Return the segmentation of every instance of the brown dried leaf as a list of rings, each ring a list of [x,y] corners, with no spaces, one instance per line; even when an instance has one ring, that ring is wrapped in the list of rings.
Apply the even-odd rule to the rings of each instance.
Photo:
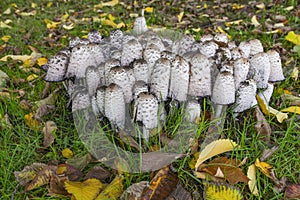
[[[84,178],[84,180],[88,179],[95,178],[103,182],[111,176],[111,172],[100,166],[94,166],[86,175]]]
[[[65,164],[59,164],[57,169],[56,172],[57,175],[64,176],[68,177],[68,180],[75,181],[77,181],[83,177],[83,173],[78,169],[71,165]]]
[[[14,172],[15,177],[21,186],[24,186],[34,179],[40,171],[42,171],[47,165],[43,163],[34,163],[29,166],[25,166],[23,170],[22,171],[18,171]]]
[[[275,146],[270,149],[264,149],[264,150],[260,158],[260,161],[265,161],[272,155],[273,155],[274,152],[278,150],[276,149],[280,148],[277,146]]]
[[[299,200],[300,196],[300,184],[290,184],[292,185],[288,185],[286,189],[286,198],[298,198]]]
[[[192,200],[192,197],[190,193],[184,188],[183,187],[181,184],[178,184],[176,190],[172,192],[168,198],[165,200]]]
[[[272,131],[270,126],[263,114],[258,106],[256,106],[255,114],[257,122],[255,126],[256,131],[260,134],[264,136],[266,141],[269,142]]]
[[[54,141],[55,137],[53,132],[54,132],[58,129],[55,123],[56,122],[51,121],[47,121],[45,124],[44,128],[43,129],[44,138],[43,145],[45,148],[49,147]]]
[[[87,154],[81,157],[75,158],[71,158],[66,161],[67,164],[71,165],[80,170],[83,170],[93,159],[91,154],[89,153],[87,153]]]
[[[70,196],[70,194],[66,191],[65,186],[65,181],[69,179],[68,178],[67,176],[62,176],[52,175],[50,179],[50,187],[48,189],[48,195],[54,197],[60,197],[61,195],[66,196]]]
[[[40,122],[42,121],[42,117],[54,111],[55,110],[55,106],[54,105],[47,104],[39,106],[37,110],[36,111],[35,115],[35,119],[39,121]]]
[[[133,200],[140,199],[143,191],[144,189],[145,188],[149,186],[149,182],[147,181],[141,181],[141,182],[133,184],[125,190],[120,198],[122,200]]]
[[[169,166],[166,166],[159,171],[151,181],[149,187],[143,192],[141,200],[159,200],[167,198],[176,188],[177,182],[178,184],[178,179],[177,174],[172,171]]]
[[[119,131],[119,135],[122,142],[124,142],[124,143],[129,145],[139,151],[141,150],[141,148],[139,144],[133,139],[131,135],[127,135],[124,131],[120,130],[122,131]]]
[[[198,170],[200,172],[205,172],[213,176],[220,178],[222,178],[222,173],[223,175],[225,180],[229,182],[231,184],[235,184],[239,182],[249,183],[248,182],[249,180],[247,176],[243,173],[241,169],[237,167],[239,165],[240,161],[233,160],[229,159],[226,157],[218,157],[220,158],[216,158],[211,161],[206,165],[205,164],[199,167]]]
[[[158,151],[154,151],[156,152],[150,152],[143,154],[142,161],[142,163],[143,171],[147,171],[160,169],[162,166],[166,166],[167,165],[173,161],[177,159],[185,156],[186,154],[167,153]]]

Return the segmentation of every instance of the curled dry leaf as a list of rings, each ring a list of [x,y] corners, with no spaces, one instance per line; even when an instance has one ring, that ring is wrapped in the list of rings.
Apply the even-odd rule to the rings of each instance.
[[[95,199],[95,198],[99,192],[103,187],[103,185],[99,180],[95,179],[89,179],[82,182],[76,182],[68,181],[70,180],[65,181],[65,187],[68,192],[68,193],[72,194],[75,199],[78,200],[90,200]]]
[[[47,121],[45,124],[44,128],[43,129],[44,138],[43,145],[45,148],[49,147],[54,141],[55,137],[54,132],[58,129],[55,123],[56,122],[51,121]]]
[[[100,166],[94,166],[86,175],[84,178],[85,180],[88,179],[95,178],[103,182],[111,176],[111,172]]]
[[[269,164],[266,162],[262,162],[258,159],[256,159],[255,166],[259,168],[259,170],[265,174],[267,176],[272,179],[271,172],[273,169],[273,167]]]
[[[147,181],[141,181],[141,182],[133,184],[125,190],[120,198],[122,200],[133,200],[140,199],[143,191],[144,189],[145,188],[149,186],[149,182]]]
[[[248,167],[247,175],[248,179],[249,177],[248,186],[250,190],[253,195],[257,196],[259,195],[257,186],[256,175],[256,169],[255,164],[253,164]]]
[[[35,115],[35,119],[39,121],[40,122],[42,121],[42,117],[48,114],[53,112],[55,110],[55,106],[54,105],[46,104],[44,105],[39,106],[37,110],[36,111]]]
[[[68,178],[67,176],[60,176],[55,175],[51,176],[49,185],[51,186],[48,189],[48,195],[54,197],[60,197],[61,195],[65,196],[69,196],[70,194],[66,191],[65,186],[65,181],[69,179]]]
[[[176,188],[177,182],[178,184],[178,179],[177,174],[175,174],[168,165],[160,170],[159,171],[152,180],[151,179],[150,186],[146,189],[144,191],[141,200],[150,200],[148,199],[154,200],[158,200],[167,198]]]
[[[209,144],[200,152],[199,157],[195,166],[196,169],[205,161],[210,158],[214,156],[228,151],[232,151],[236,146],[238,146],[235,142],[229,139],[221,139],[212,142]]]
[[[60,88],[58,88],[55,90],[46,98],[35,102],[35,104],[39,107],[43,105],[47,105],[46,104],[50,105],[54,105],[58,96],[58,91],[59,93]]]
[[[59,164],[57,169],[56,174],[60,176],[64,176],[68,177],[68,180],[73,181],[77,181],[83,177],[83,173],[78,169],[71,165],[65,164]]]
[[[120,197],[123,192],[123,186],[122,182],[124,178],[123,176],[116,176],[113,181],[99,194],[95,200],[116,200]]]
[[[14,172],[15,177],[21,186],[24,186],[34,179],[38,173],[46,167],[47,167],[47,165],[43,163],[34,163],[29,166],[25,166],[23,170],[22,171],[18,171]]]
[[[178,184],[176,190],[172,192],[168,198],[165,200],[192,200],[192,197],[190,193],[184,188],[183,187],[181,184]]]
[[[294,113],[300,115],[300,107],[298,106],[292,106],[281,110],[281,112],[287,112]]]
[[[92,155],[89,153],[87,153],[87,154],[81,157],[75,158],[70,158],[65,162],[70,165],[71,165],[80,170],[83,170],[93,159]]]
[[[268,142],[270,141],[270,137],[272,132],[271,128],[269,124],[265,118],[263,114],[260,110],[259,107],[256,107],[255,114],[257,123],[256,121],[256,123],[255,128],[258,133],[264,136],[266,141]]]

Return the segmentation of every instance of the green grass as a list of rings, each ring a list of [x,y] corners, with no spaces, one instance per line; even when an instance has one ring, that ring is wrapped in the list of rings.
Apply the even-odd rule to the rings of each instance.
[[[76,156],[83,156],[87,151],[79,138],[75,127],[73,123],[70,108],[66,107],[68,98],[62,90],[56,103],[56,110],[43,118],[44,122],[48,120],[55,121],[58,127],[55,142],[47,149],[42,149],[43,139],[42,131],[33,131],[25,125],[24,115],[33,111],[20,108],[20,99],[16,99],[17,94],[11,94],[10,100],[0,96],[0,113],[2,117],[7,113],[12,124],[10,128],[0,124],[0,200],[10,199],[15,192],[15,199],[55,199],[47,196],[47,186],[22,194],[22,188],[17,188],[18,183],[15,179],[13,172],[22,170],[25,166],[37,162],[47,163],[52,160],[65,161],[60,152],[65,148],[71,148]],[[98,16],[103,13],[113,14],[116,18],[115,23],[123,22],[128,26],[124,30],[131,28],[134,18],[129,17],[129,13],[139,13],[143,6],[129,6],[131,1],[111,8],[106,7],[97,12],[92,7],[100,2],[84,0],[76,3],[60,1],[53,2],[52,7],[47,7],[47,2],[40,3],[37,1],[36,16],[18,16],[14,13],[16,9],[11,4],[16,3],[20,11],[29,12],[33,10],[30,1],[13,0],[7,0],[0,3],[0,21],[12,20],[11,29],[0,29],[0,36],[10,35],[11,39],[6,43],[0,40],[0,46],[6,44],[7,49],[3,54],[31,54],[28,44],[35,47],[46,57],[50,57],[67,44],[69,37],[86,35],[87,31],[95,28],[100,30],[103,35],[107,35],[112,28],[108,26],[103,26],[98,22],[89,21],[77,23],[73,30],[68,31],[60,27],[53,34],[59,35],[58,39],[53,42],[52,48],[45,39],[49,34],[43,19],[54,20],[67,12],[79,19],[86,17]],[[255,124],[253,110],[248,110],[235,120],[229,110],[222,137],[232,139],[238,143],[241,148],[231,153],[226,153],[230,157],[240,159],[248,158],[246,164],[242,168],[245,173],[248,165],[255,163],[255,159],[259,157],[264,149],[276,144],[280,148],[267,160],[275,169],[278,179],[286,175],[288,183],[300,183],[300,160],[299,155],[300,137],[299,116],[289,114],[289,120],[281,124],[276,121],[275,117],[266,117],[272,127],[271,144],[267,143],[259,137],[254,128]],[[286,57],[295,59],[294,63],[299,64],[300,55],[291,51],[294,45],[284,39],[285,34],[253,34],[254,26],[249,25],[251,18],[241,11],[228,8],[228,12],[218,14],[222,17],[227,15],[230,20],[243,19],[248,25],[238,28],[234,26],[227,28],[220,24],[234,40],[239,41],[255,38],[261,39],[266,50],[272,48],[276,43],[280,43],[287,51]],[[33,102],[41,99],[41,94],[46,83],[40,78],[32,85],[27,82],[15,84],[14,79],[19,78],[25,79],[31,72],[26,73],[18,68],[23,64],[13,61],[0,62],[0,69],[9,75],[10,81],[7,86],[10,89],[23,89],[26,93],[23,98]],[[145,14],[148,24],[152,26],[166,26],[171,29],[178,30],[181,25],[175,23],[176,17],[185,6],[184,2],[179,1],[178,5],[166,6],[157,2],[149,5],[144,1],[144,7],[149,6],[154,7],[154,12]],[[186,7],[184,20],[190,20],[189,24],[183,27],[182,33],[187,30],[197,35],[214,31],[214,25],[211,19],[201,15],[206,12],[204,8]],[[192,157],[185,157],[172,164],[177,169],[180,180],[184,187],[190,191],[198,190],[202,194],[203,186],[200,180],[195,177],[188,164]],[[282,89],[286,89],[299,94],[300,88],[299,80],[295,81],[288,76],[294,65],[283,66],[287,79],[277,84],[270,105],[278,109],[285,108],[288,104],[281,99]],[[260,22],[262,25],[268,16],[279,14],[287,16],[289,26],[300,33],[298,28],[299,18],[283,8],[292,5],[296,6],[297,1],[289,1],[274,6],[264,11]],[[261,199],[282,199],[285,194],[276,192],[270,179],[258,172],[259,176],[258,183]],[[125,179],[125,187],[142,180],[150,180],[150,173],[132,174]],[[250,194],[248,187],[244,184],[238,184],[245,199],[258,199]],[[200,33],[195,33],[190,29],[202,27]],[[59,84],[51,84],[50,92],[55,90]],[[9,7],[12,13],[7,15],[2,13]],[[207,124],[203,123],[200,129],[206,130]],[[23,38],[28,32],[32,32],[29,38]],[[175,119],[168,128],[177,123]],[[255,7],[251,7],[251,12],[255,13]],[[190,14],[196,15],[190,18],[186,17]],[[209,9],[212,3],[207,1]],[[201,137],[203,132],[199,131],[198,135]],[[87,12],[78,12],[85,9]],[[39,75],[45,74],[42,71]]]

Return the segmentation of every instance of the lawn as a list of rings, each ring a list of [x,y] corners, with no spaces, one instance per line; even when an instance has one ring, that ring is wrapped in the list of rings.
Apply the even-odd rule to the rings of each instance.
[[[300,34],[299,23],[300,7],[297,1],[271,1],[235,3],[228,1],[213,2],[209,1],[121,1],[117,4],[101,5],[100,1],[90,0],[81,0],[76,2],[67,0],[49,1],[36,1],[6,0],[0,2],[0,59],[7,55],[30,55],[37,54],[42,58],[49,58],[69,44],[69,40],[75,36],[86,37],[89,31],[95,29],[99,30],[101,35],[108,36],[110,31],[119,28],[123,31],[132,29],[135,18],[145,9],[145,17],[150,28],[165,28],[178,31],[184,34],[191,34],[198,40],[204,34],[214,34],[218,32],[225,32],[231,40],[237,42],[254,39],[259,39],[262,43],[265,51],[273,49],[280,53],[285,80],[274,84],[274,91],[269,105],[278,110],[293,106],[299,106],[300,81],[297,71],[300,59],[300,35],[293,36],[294,41],[289,41],[286,37],[292,30],[296,34]],[[68,156],[62,154],[68,147],[77,158],[87,155],[88,150],[80,139],[74,122],[69,102],[69,97],[62,83],[46,83],[43,78],[45,74],[41,67],[43,59],[30,63],[33,59],[20,61],[10,58],[6,61],[0,61],[0,70],[9,75],[6,83],[1,85],[0,106],[0,199],[69,199],[65,197],[53,197],[48,195],[48,184],[23,193],[24,187],[19,185],[14,173],[33,163],[65,163]],[[245,199],[284,199],[286,186],[295,184],[300,199],[300,120],[299,113],[288,113],[288,117],[280,123],[274,115],[264,115],[268,124],[271,128],[270,140],[266,140],[255,128],[257,121],[254,107],[236,116],[231,109],[228,109],[221,137],[230,139],[238,144],[239,148],[221,155],[246,162],[241,166],[242,171],[247,175],[247,168],[254,163],[256,159],[261,157],[264,150],[277,147],[276,151],[265,160],[272,166],[279,180],[286,179],[282,191],[275,186],[274,181],[256,168],[258,196],[252,195],[246,183],[235,184]],[[203,180],[194,176],[194,171],[189,164],[193,162],[194,154],[190,154],[171,163],[174,169],[181,185],[196,198],[197,194],[201,197],[204,189]],[[210,115],[209,103],[204,100],[202,106],[205,111],[199,124],[197,137],[199,144],[193,153],[200,151],[200,147],[210,122],[203,119]],[[151,181],[156,173],[146,173],[124,174],[123,189],[127,188],[133,184],[142,181]],[[38,108],[37,102],[49,96],[53,94],[54,107],[46,108],[40,120],[25,117],[36,113]],[[47,121],[55,122],[57,129],[54,134],[54,142],[45,147],[43,129]],[[117,172],[104,166],[100,163],[92,161],[82,171],[84,175],[95,166],[102,166],[109,175],[105,179],[107,184],[111,183]],[[176,112],[174,118],[170,117],[166,131],[172,134],[178,123]],[[286,95],[292,95],[298,99],[288,100]],[[147,148],[153,151],[158,147],[151,145]]]

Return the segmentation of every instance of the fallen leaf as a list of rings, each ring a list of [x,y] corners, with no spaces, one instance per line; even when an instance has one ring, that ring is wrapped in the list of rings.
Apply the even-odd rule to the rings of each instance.
[[[186,154],[168,153],[157,151],[153,151],[155,152],[150,152],[143,154],[142,155],[142,170],[145,171],[151,171],[160,169],[164,166],[168,165],[169,164],[175,160],[182,157],[186,156]]]
[[[262,172],[267,176],[272,179],[271,172],[272,169],[273,171],[273,167],[269,164],[266,162],[261,162],[257,157],[255,164],[255,166],[259,168],[261,172]]]
[[[69,178],[65,176],[61,176],[53,175],[52,177],[51,175],[48,191],[48,195],[54,197],[61,197],[61,195],[66,196],[70,196],[70,194],[66,191],[65,186],[65,181],[69,180],[67,179]]]
[[[48,60],[47,58],[42,57],[37,59],[37,64],[40,66],[42,66],[46,64]]]
[[[288,31],[288,34],[285,38],[286,40],[292,42],[293,44],[300,45],[300,35],[294,33],[294,31],[290,31],[289,33]]]
[[[177,16],[177,19],[179,23],[181,22],[184,15],[184,12],[180,12]]]
[[[271,128],[269,124],[265,118],[263,114],[260,110],[259,107],[256,107],[255,112],[256,119],[256,123],[255,128],[258,133],[264,136],[266,141],[268,142],[270,141],[270,137],[272,132]]]
[[[28,166],[25,166],[23,170],[22,171],[18,171],[14,172],[15,177],[21,186],[24,186],[34,179],[40,171],[42,171],[47,165],[43,163],[34,163]]]
[[[74,29],[75,25],[75,23],[71,23],[68,25],[63,25],[63,28],[67,30],[71,30]]]
[[[0,59],[0,61],[2,61],[7,62],[9,58],[13,60],[18,60],[24,62],[29,59],[32,58],[32,55],[7,55],[3,57]]]
[[[148,199],[157,200],[164,199],[168,197],[176,188],[176,186],[178,182],[178,178],[177,174],[172,171],[169,166],[167,166],[158,171],[158,172],[155,176],[151,181],[149,187],[144,190],[141,199],[144,200]]]
[[[66,148],[62,150],[62,153],[63,157],[68,158],[68,159],[72,157],[73,157],[73,152],[68,148]]]
[[[118,3],[119,5],[119,0],[114,0],[107,2],[103,2],[99,4],[95,5],[94,4],[94,8],[100,8],[108,6],[106,7],[112,7],[117,5]]]
[[[7,15],[11,14],[11,8],[7,8],[3,13],[3,14]]]
[[[5,42],[8,42],[10,40],[11,36],[9,35],[5,35],[1,37],[1,40]]]
[[[173,191],[168,198],[165,199],[167,200],[191,200],[193,199],[190,193],[191,192],[189,192],[180,184],[178,184],[176,188],[177,189]]]
[[[275,146],[270,149],[264,149],[264,151],[262,153],[261,157],[258,159],[261,161],[265,161],[272,155],[273,155],[274,152],[278,150],[279,147],[277,146]]]
[[[0,21],[0,28],[3,29],[7,28],[9,29],[13,28],[11,26],[2,21]]]
[[[59,88],[58,88],[52,92],[49,96],[41,100],[35,102],[36,106],[41,107],[39,106],[46,105],[54,105],[58,96],[58,91],[61,89]]]
[[[5,86],[8,81],[9,81],[9,77],[6,73],[1,70],[0,71],[0,88]]]
[[[285,194],[286,192],[286,198],[292,198],[296,199],[298,198],[299,200],[300,196],[300,184],[291,184],[287,186],[286,190]]]
[[[78,169],[71,165],[67,164],[59,164],[57,169],[56,174],[60,176],[64,176],[68,177],[68,180],[73,181],[77,181],[83,177],[83,173]]]
[[[55,106],[50,104],[47,104],[39,106],[37,110],[36,109],[35,119],[37,119],[40,123],[42,120],[43,116],[47,115],[47,114],[51,113],[55,110]]]
[[[253,25],[256,27],[260,25],[261,25],[257,20],[256,15],[254,15],[251,19],[252,26]]]
[[[247,176],[249,179],[248,186],[250,190],[253,195],[257,196],[259,195],[257,186],[256,175],[256,169],[255,164],[253,164],[248,167]]]
[[[143,10],[148,13],[152,13],[153,11],[153,7],[147,7]]]
[[[55,22],[48,19],[44,19],[44,23],[45,22],[48,29],[56,29],[59,24],[61,24],[61,22]]]
[[[43,129],[44,138],[43,142],[43,146],[46,148],[50,146],[54,141],[55,137],[54,135],[58,128],[57,127],[55,123],[56,122],[51,121],[47,121],[45,124],[44,128]]]
[[[232,9],[237,10],[241,9],[245,7],[245,5],[234,3],[232,5]]]
[[[296,81],[297,81],[299,76],[299,68],[298,67],[294,67],[293,72],[292,70],[291,77]]]
[[[224,185],[218,184],[209,183],[205,182],[204,184],[205,186],[204,195],[204,199],[209,200],[215,200],[219,199],[226,200],[241,200],[243,199],[242,195],[239,190],[235,188],[228,185]]]
[[[35,74],[33,74],[29,75],[26,79],[29,83],[30,82],[38,78],[39,78],[39,76]]]
[[[78,158],[69,158],[66,162],[66,163],[75,167],[80,170],[83,170],[92,160],[93,159],[91,154],[89,153],[88,153],[83,156]]]
[[[111,176],[111,172],[100,166],[95,166],[90,170],[89,171],[84,178],[86,181],[86,179],[95,178],[99,180],[104,182],[107,179]]]
[[[235,142],[229,139],[221,139],[212,142],[209,144],[200,152],[199,157],[195,166],[196,169],[205,161],[210,158],[217,155],[228,151],[232,151],[234,148],[238,146]]]
[[[38,173],[35,177],[30,183],[25,186],[25,191],[27,191],[32,190],[49,183],[51,177],[55,172],[57,168],[57,166],[51,165],[47,165],[40,171]]]
[[[65,182],[65,187],[68,192],[68,193],[72,194],[75,199],[78,200],[93,200],[97,195],[99,191],[103,188],[103,184],[98,180],[96,179],[89,179],[82,182],[74,182],[67,180]]]
[[[145,188],[149,186],[149,182],[147,181],[141,181],[141,182],[133,184],[124,191],[120,198],[122,200],[133,200],[140,199],[143,191],[144,189]]]
[[[299,115],[300,115],[300,107],[298,106],[292,106],[281,110],[281,112],[286,112],[295,113]]]
[[[110,184],[106,187],[104,189],[97,197],[95,200],[116,200],[120,197],[123,192],[123,186],[122,182],[124,178],[122,175],[117,175]]]
[[[113,21],[109,19],[103,19],[102,21],[101,19],[101,24],[104,25],[111,26],[112,28],[116,28],[117,26],[117,24]]]
[[[34,115],[32,111],[31,113],[27,114],[24,116],[25,120],[25,124],[30,128],[34,130],[38,130],[40,127],[39,128],[39,123],[34,117]]]
[[[278,122],[281,123],[286,119],[288,118],[288,115],[285,113],[283,113],[265,104],[264,100],[258,95],[256,95],[256,98],[261,109],[264,114],[268,115],[272,114],[270,115],[275,115]]]
[[[197,171],[200,172],[205,172],[209,174],[218,178],[224,178],[228,183],[232,185],[237,183],[240,182],[248,183],[249,179],[247,177],[238,166],[240,162],[235,160],[229,159],[226,157],[219,157],[214,159],[207,164],[203,164],[199,166]]]
[[[123,142],[128,145],[129,145],[139,151],[141,150],[141,148],[139,144],[134,139],[131,135],[125,133],[125,132],[121,130],[117,133],[119,133],[119,136],[121,140],[121,142]]]

